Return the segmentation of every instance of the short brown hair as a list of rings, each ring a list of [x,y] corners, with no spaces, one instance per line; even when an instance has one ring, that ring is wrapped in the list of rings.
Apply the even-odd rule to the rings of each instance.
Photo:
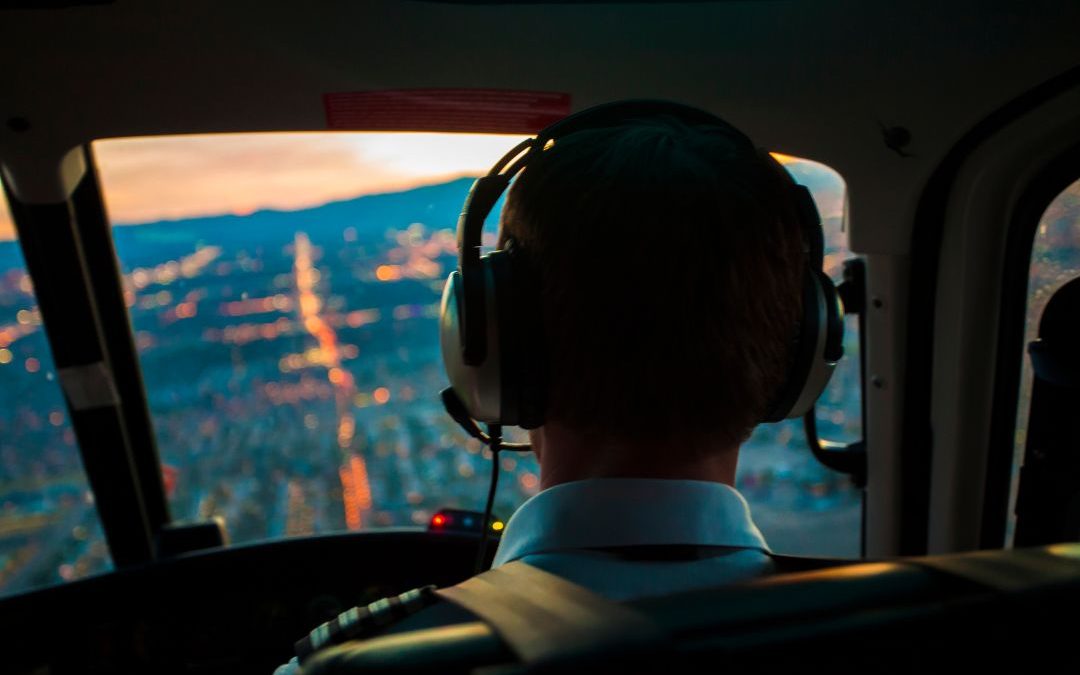
[[[640,444],[659,440],[695,442],[705,437],[723,443],[740,444],[764,415],[786,378],[790,350],[800,313],[804,261],[802,235],[779,189],[778,169],[757,156],[751,157],[718,128],[692,126],[665,118],[569,134],[535,157],[510,188],[502,215],[502,237],[511,237],[539,270],[543,332],[549,378],[547,418],[583,433]]]

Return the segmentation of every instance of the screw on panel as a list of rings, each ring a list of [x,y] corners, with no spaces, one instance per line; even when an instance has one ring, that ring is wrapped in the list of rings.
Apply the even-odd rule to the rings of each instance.
[[[885,146],[901,157],[912,157],[913,155],[905,150],[910,144],[912,140],[912,134],[908,128],[901,126],[887,126],[879,122],[880,129]]]
[[[7,125],[10,130],[17,133],[22,133],[28,131],[30,128],[30,123],[26,118],[15,116],[17,117],[12,117],[7,120]]]

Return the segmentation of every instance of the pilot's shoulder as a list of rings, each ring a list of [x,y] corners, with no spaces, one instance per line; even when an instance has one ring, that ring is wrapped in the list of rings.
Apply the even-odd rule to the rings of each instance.
[[[319,650],[353,640],[361,640],[389,633],[397,633],[439,626],[443,626],[475,620],[474,616],[459,606],[444,601],[435,593],[436,587],[429,585],[377,600],[363,607],[353,607],[314,629],[311,633],[296,643],[296,653],[301,663]]]

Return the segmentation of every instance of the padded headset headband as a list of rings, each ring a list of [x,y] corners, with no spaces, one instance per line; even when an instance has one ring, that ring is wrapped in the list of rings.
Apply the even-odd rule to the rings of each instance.
[[[482,232],[485,221],[510,182],[547,143],[581,130],[612,127],[632,121],[660,116],[671,116],[688,125],[704,125],[718,128],[739,146],[738,153],[748,159],[757,159],[774,166],[777,177],[794,190],[793,200],[810,264],[815,269],[821,270],[824,250],[824,242],[817,210],[809,191],[794,181],[781,166],[765,152],[760,152],[746,135],[725,121],[701,109],[669,101],[642,99],[602,104],[571,115],[541,130],[535,138],[524,141],[504,155],[486,175],[477,180],[466,199],[458,224],[459,269],[463,287],[463,298],[458,308],[462,335],[463,359],[466,365],[477,366],[484,362],[488,351],[485,286],[480,258]]]

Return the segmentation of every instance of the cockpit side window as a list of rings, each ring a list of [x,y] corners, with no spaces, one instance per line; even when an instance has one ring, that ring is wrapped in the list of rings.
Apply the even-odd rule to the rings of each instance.
[[[4,193],[0,191],[0,596],[81,578],[110,569],[112,565],[60,386],[34,293]]]
[[[1048,456],[1050,448],[1033,448],[1029,442],[1029,434],[1036,377],[1028,345],[1040,337],[1040,326],[1049,302],[1061,288],[1071,281],[1080,278],[1080,179],[1067,187],[1050,202],[1040,218],[1035,234],[1030,262],[1024,338],[1025,348],[1021,373],[1019,402],[1017,410],[1011,497],[1007,535],[1007,540],[1013,542],[1018,505],[1016,501],[1021,489],[1030,489],[1038,478],[1039,465]],[[1027,488],[1021,488],[1021,474],[1028,462],[1027,471],[1030,477]],[[1064,478],[1060,465],[1057,469],[1058,478]]]
[[[466,437],[442,410],[437,393],[445,385],[436,327],[442,284],[456,263],[455,223],[473,176],[483,173],[520,137],[466,134],[306,133],[302,134],[241,134],[101,140],[92,146],[113,231],[173,516],[178,520],[223,519],[234,543],[284,536],[426,524],[442,508],[482,509],[490,457],[477,441]],[[759,428],[743,452],[738,479],[772,548],[780,552],[858,555],[859,496],[846,479],[814,463],[797,422]],[[826,223],[829,272],[836,276],[846,255],[843,180],[827,166],[791,157],[778,157],[814,194]],[[853,324],[849,336],[849,370],[841,370],[823,399],[822,436],[859,435],[858,367]],[[503,453],[495,514],[504,519],[539,488],[538,470],[532,456]],[[495,224],[490,223],[487,244],[494,244]]]

